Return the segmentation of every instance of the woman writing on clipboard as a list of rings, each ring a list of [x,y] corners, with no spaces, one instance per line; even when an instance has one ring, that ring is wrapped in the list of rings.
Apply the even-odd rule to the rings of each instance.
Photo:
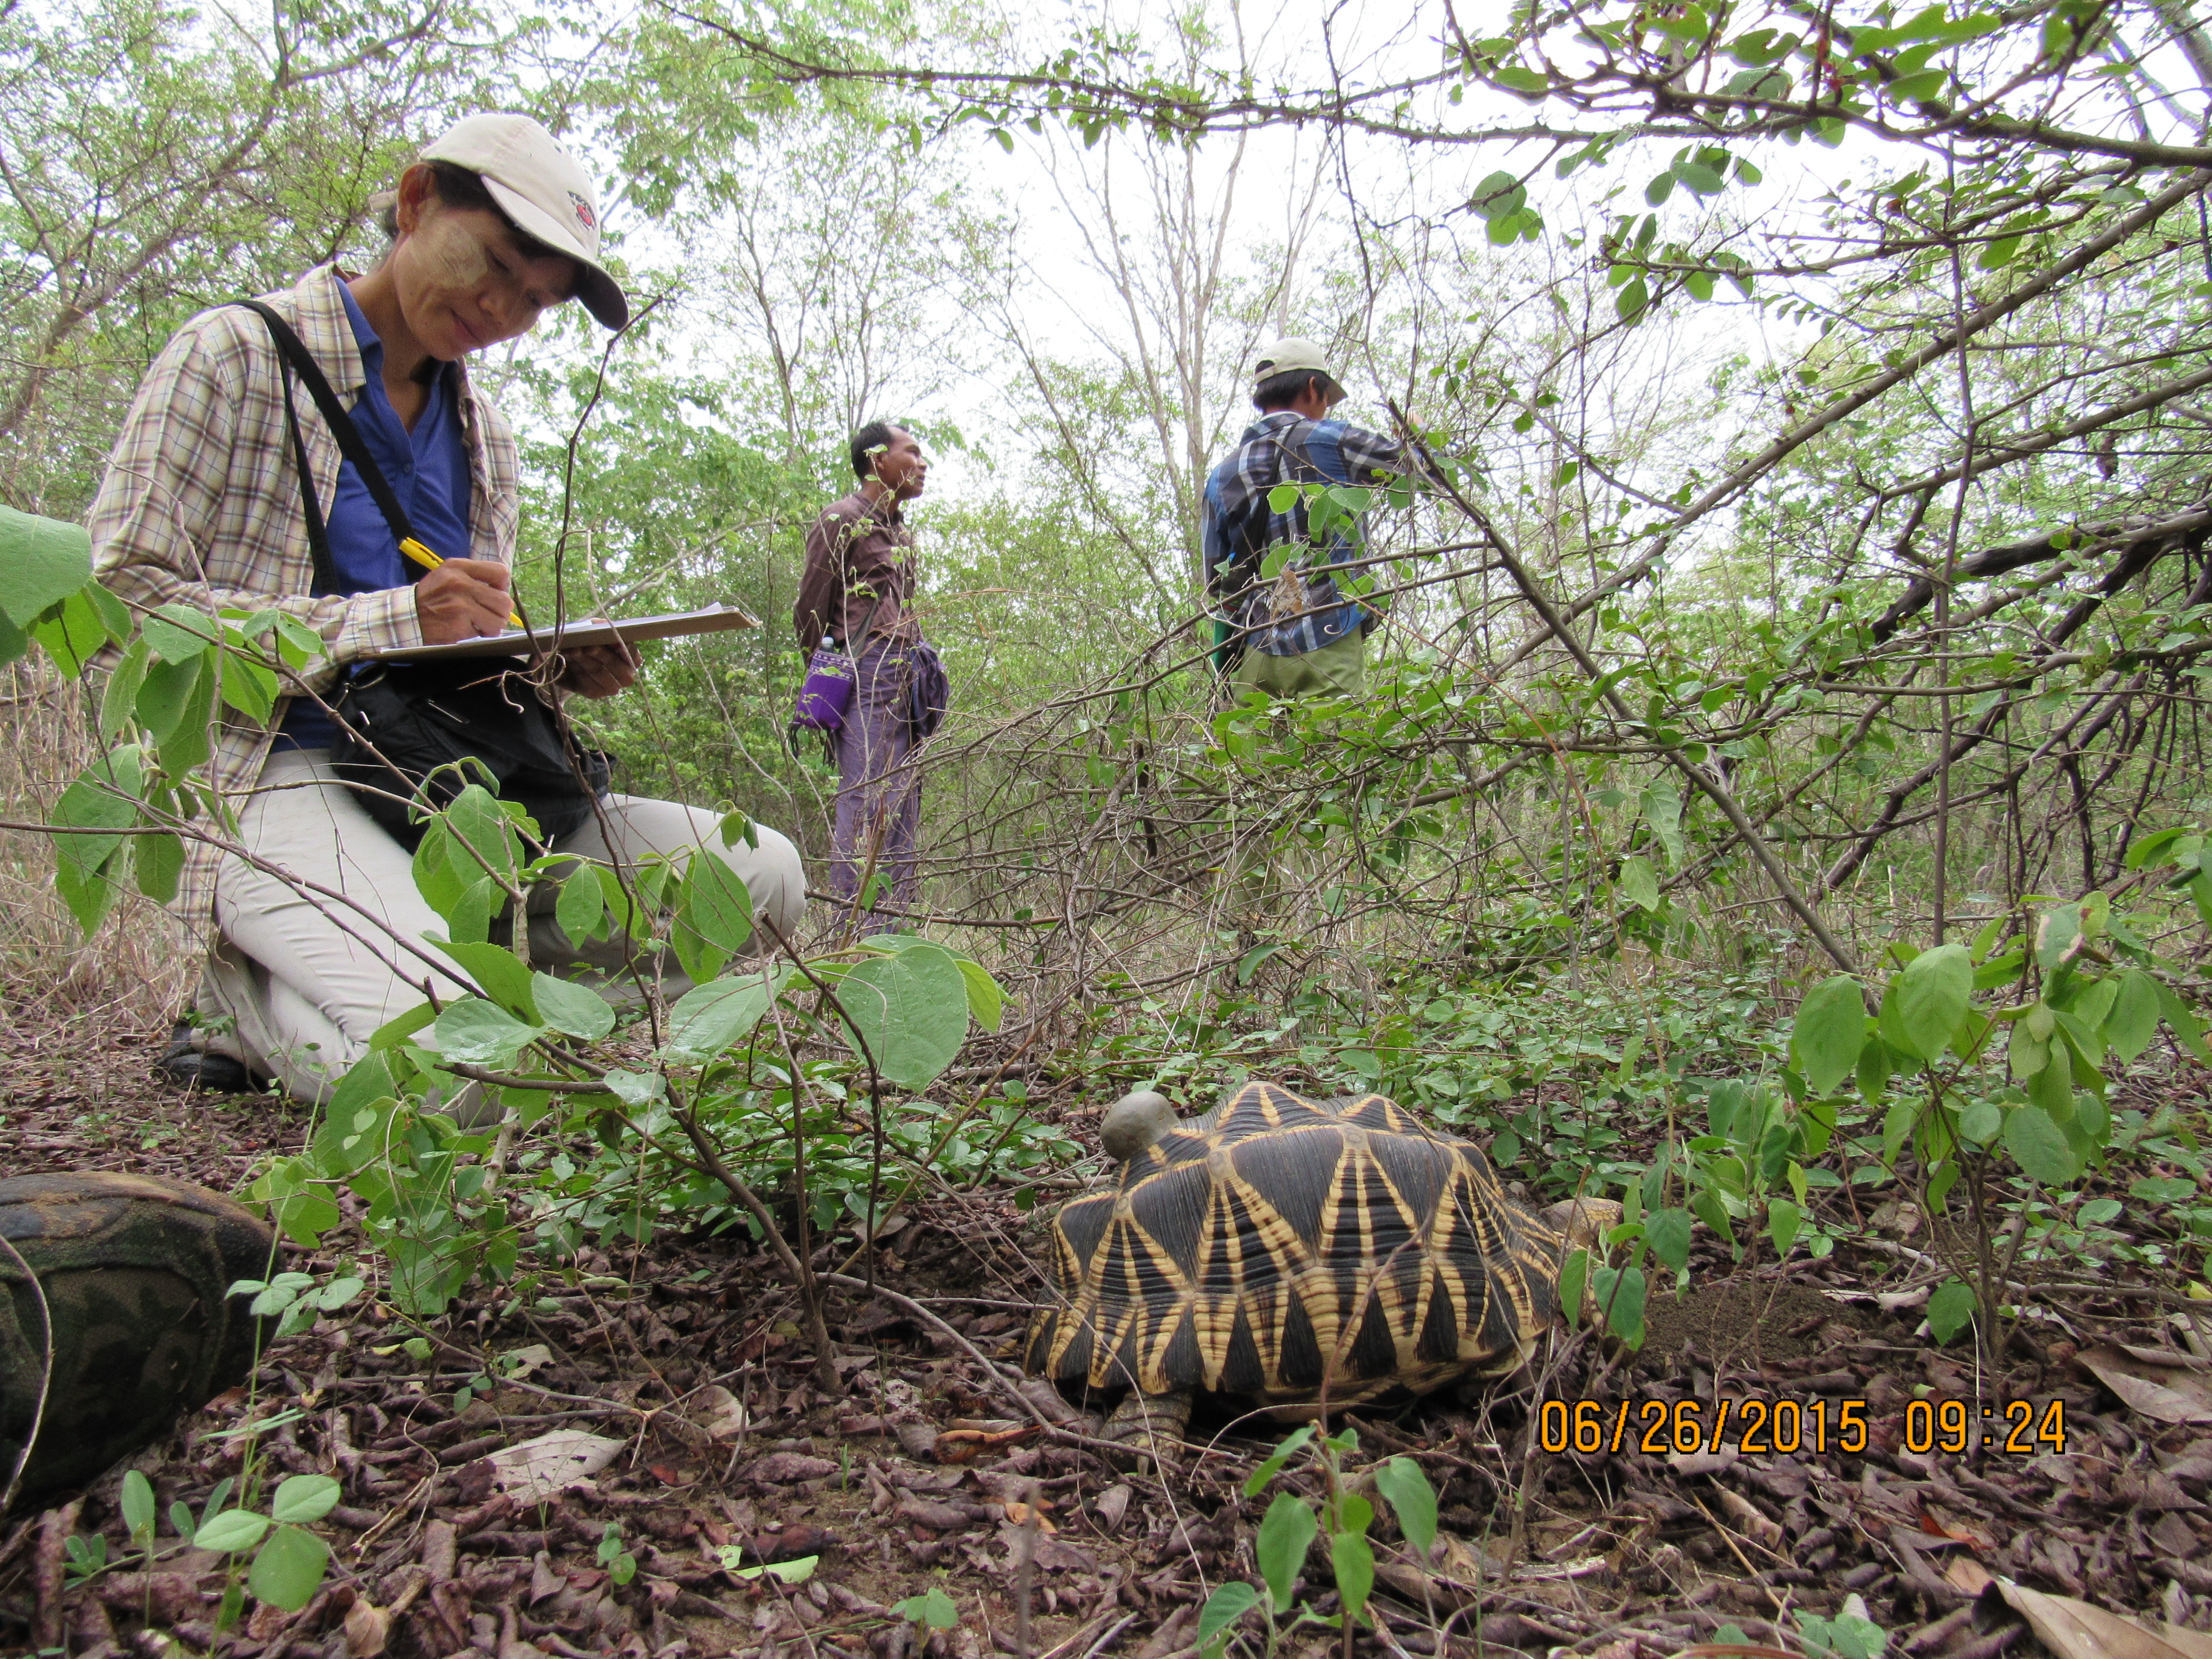
[[[106,586],[137,608],[282,609],[319,635],[324,649],[263,724],[221,708],[211,771],[248,852],[360,908],[316,902],[276,873],[193,842],[175,908],[210,948],[194,1026],[183,1026],[160,1068],[184,1085],[235,1091],[270,1076],[301,1098],[322,1099],[386,1021],[422,1001],[426,983],[447,998],[471,989],[394,944],[447,928],[414,887],[410,852],[374,822],[330,768],[333,728],[321,700],[371,653],[495,634],[507,627],[519,511],[518,455],[509,424],[468,380],[465,357],[529,333],[544,313],[574,298],[610,329],[627,321],[627,301],[599,262],[597,196],[587,172],[537,123],[517,114],[478,114],[453,125],[404,171],[385,217],[390,247],[365,275],[325,264],[261,301],[296,337],[358,431],[362,448],[439,565],[404,557],[389,514],[285,362],[270,322],[242,305],[198,315],[167,343],[138,389],[89,519],[96,569]],[[719,813],[611,793],[555,850],[627,863],[656,853],[722,857],[748,884],[757,909],[788,933],[805,910],[801,862],[788,840],[762,827],[757,848],[722,846]],[[553,920],[549,890],[529,917],[532,963],[554,970],[621,975],[629,965],[620,945],[568,940]],[[635,678],[635,659],[618,645],[569,653],[564,688],[590,698],[615,695]]]

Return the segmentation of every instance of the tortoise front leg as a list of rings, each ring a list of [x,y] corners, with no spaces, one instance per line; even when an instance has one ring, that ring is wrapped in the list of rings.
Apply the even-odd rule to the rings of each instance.
[[[1175,1449],[1179,1447],[1191,1414],[1193,1400],[1188,1389],[1150,1395],[1133,1387],[1105,1421],[1101,1438],[1128,1448],[1129,1462],[1110,1456],[1109,1460],[1124,1468],[1135,1468],[1142,1457],[1149,1457],[1157,1467],[1164,1467],[1173,1460]]]

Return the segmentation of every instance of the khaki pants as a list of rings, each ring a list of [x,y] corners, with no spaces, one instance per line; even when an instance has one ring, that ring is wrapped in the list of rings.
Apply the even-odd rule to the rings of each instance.
[[[1333,645],[1301,655],[1279,656],[1249,648],[1243,653],[1234,678],[1237,690],[1257,690],[1279,698],[1331,693],[1358,696],[1364,692],[1364,638],[1357,633]]]
[[[456,965],[440,974],[393,941],[447,933],[447,925],[416,890],[410,854],[377,825],[329,769],[327,750],[273,752],[240,819],[245,848],[306,881],[344,895],[358,909],[299,893],[278,878],[236,858],[226,860],[216,878],[216,919],[222,937],[202,984],[200,1011],[233,1019],[234,1036],[203,1039],[210,1049],[232,1053],[303,1100],[322,1102],[383,1024],[422,1002],[422,981],[430,976],[442,998],[472,993]],[[560,852],[627,865],[656,854],[684,854],[702,848],[727,862],[746,884],[756,908],[790,936],[805,911],[804,871],[795,847],[778,832],[757,827],[758,848],[721,845],[719,813],[662,800],[611,795],[604,806],[611,847],[595,818],[555,847]],[[558,894],[548,884],[532,895],[528,926],[533,966],[580,978],[614,977],[628,971],[631,953],[620,938],[578,945],[567,939],[550,913]],[[672,962],[659,966],[672,994],[689,987]]]

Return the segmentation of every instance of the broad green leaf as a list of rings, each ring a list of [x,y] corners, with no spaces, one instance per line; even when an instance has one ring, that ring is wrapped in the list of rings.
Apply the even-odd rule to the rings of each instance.
[[[471,781],[461,789],[443,815],[452,834],[463,844],[448,851],[447,858],[462,880],[472,883],[482,874],[512,880],[520,866],[522,849],[517,832],[498,799],[479,782]]]
[[[1291,1606],[1294,1588],[1309,1550],[1319,1530],[1315,1511],[1306,1500],[1289,1492],[1277,1494],[1262,1520],[1255,1539],[1255,1559],[1276,1608],[1285,1609]]]
[[[2130,969],[2121,977],[2112,1006],[2103,1022],[2101,1035],[2112,1050],[2124,1062],[2131,1062],[2148,1047],[2155,1036],[2160,1013],[2157,982],[2141,969]]]
[[[447,1060],[498,1069],[512,1063],[522,1049],[540,1035],[538,1026],[521,1023],[496,1005],[474,997],[452,1004],[438,1017],[431,1028],[431,1045]]]
[[[1826,979],[1808,994],[1800,1005],[1793,1024],[1792,1042],[1800,1073],[1814,1095],[1832,1094],[1855,1072],[1867,1039],[1863,993],[1858,982],[1850,975],[1838,975]]]
[[[1923,1060],[1933,1060],[1942,1054],[1961,1024],[1972,994],[1973,966],[1966,946],[1954,942],[1921,953],[1908,963],[1893,984],[1897,998],[1896,1026],[1909,1053]]]
[[[617,1068],[608,1070],[604,1079],[609,1091],[631,1107],[641,1109],[663,1097],[665,1091],[665,1080],[659,1073],[641,1073]]]
[[[1608,1267],[1598,1268],[1592,1277],[1592,1286],[1600,1309],[1605,1312],[1612,1334],[1632,1350],[1639,1349],[1645,1335],[1644,1319],[1648,1287],[1645,1275],[1640,1267],[1615,1268]]]
[[[305,1524],[321,1519],[337,1504],[343,1493],[339,1482],[331,1476],[310,1474],[289,1475],[277,1486],[270,1507],[270,1515],[276,1522]]]
[[[27,628],[44,611],[92,581],[89,533],[83,526],[0,507],[0,611],[19,628]]]
[[[1679,868],[1683,858],[1684,848],[1680,826],[1683,802],[1679,790],[1673,783],[1662,782],[1651,785],[1641,792],[1640,811],[1665,849],[1670,864]]]
[[[1645,1239],[1655,1256],[1677,1273],[1686,1267],[1692,1237],[1692,1218],[1686,1209],[1665,1208],[1651,1212],[1645,1222]]]
[[[750,895],[744,882],[724,860],[702,851],[693,855],[686,868],[676,904],[677,921],[672,941],[688,975],[698,984],[710,980],[752,939],[754,922]]]
[[[169,604],[145,615],[140,621],[141,632],[153,653],[166,663],[180,664],[206,653],[214,647],[220,625],[207,613],[183,605]]]
[[[616,1012],[604,997],[592,988],[539,971],[530,977],[538,1017],[554,1030],[586,1041],[597,1041],[612,1031]]]
[[[1927,1313],[1928,1322],[1939,1345],[1947,1345],[1972,1324],[1978,1300],[1971,1286],[1954,1279],[1937,1287],[1930,1295]]]
[[[443,939],[426,934],[426,941],[461,965],[479,991],[519,1018],[534,1022],[539,1018],[534,1002],[532,972],[507,949],[489,943]]]
[[[1005,999],[1003,988],[981,964],[961,957],[957,963],[966,985],[969,1012],[978,1026],[988,1032],[998,1032],[1002,1019]]]
[[[1438,1510],[1435,1491],[1418,1463],[1411,1457],[1401,1455],[1391,1458],[1375,1471],[1375,1487],[1389,1504],[1404,1537],[1413,1547],[1417,1559],[1425,1564],[1437,1534]]]
[[[847,973],[838,983],[837,996],[851,1024],[850,1033],[865,1042],[883,1079],[902,1089],[919,1091],[950,1066],[965,1040],[969,1020],[967,981],[957,961],[939,946],[924,945],[905,949],[896,955],[865,962]]]
[[[2021,1170],[2032,1178],[2048,1187],[2063,1187],[2080,1176],[2081,1168],[2065,1134],[2045,1110],[2034,1104],[2016,1107],[2008,1113],[2003,1135],[2004,1145]]]
[[[81,675],[94,656],[112,640],[101,608],[91,596],[104,590],[87,586],[71,594],[52,612],[27,629],[30,635],[47,652],[64,678],[74,678]]]
[[[957,1607],[942,1589],[933,1585],[922,1595],[907,1598],[892,1605],[890,1610],[893,1613],[935,1630],[951,1630],[959,1623]]]
[[[596,869],[586,866],[574,870],[561,884],[555,910],[556,921],[571,945],[580,945],[598,932],[605,916],[605,898]]]
[[[318,1536],[294,1525],[276,1526],[254,1559],[247,1578],[247,1589],[258,1600],[289,1612],[298,1612],[312,1600],[325,1575],[330,1553],[327,1545]]]
[[[1969,1103],[1960,1113],[1959,1129],[1962,1137],[1978,1146],[1986,1146],[1998,1136],[2002,1128],[2004,1115],[2002,1108],[1988,1100],[1976,1100]]]
[[[165,905],[177,895],[185,860],[185,848],[180,837],[172,832],[143,834],[133,838],[133,861],[139,890],[145,896]]]
[[[670,1036],[662,1051],[665,1058],[683,1064],[697,1063],[721,1052],[747,1036],[767,1012],[772,1000],[788,984],[793,970],[787,968],[771,974],[742,974],[696,987],[679,999],[670,1011]]]
[[[2038,919],[2035,951],[2039,963],[2047,970],[2056,969],[2073,956],[2081,939],[2081,911],[2079,905],[2067,905],[2045,913]]]
[[[1212,1591],[1201,1612],[1194,1638],[1201,1654],[1214,1659],[1229,1631],[1242,1616],[1260,1602],[1260,1593],[1253,1585],[1242,1581],[1233,1581],[1219,1585]]]
[[[1656,871],[1649,860],[1640,856],[1631,856],[1622,861],[1616,884],[1623,897],[1645,912],[1656,912],[1661,906],[1661,895]]]
[[[820,1555],[809,1555],[786,1561],[743,1566],[737,1565],[742,1557],[742,1547],[735,1544],[720,1547],[725,1569],[738,1579],[758,1579],[768,1576],[787,1583],[800,1583],[811,1578],[819,1564]]]
[[[193,1547],[221,1553],[233,1553],[249,1549],[260,1542],[271,1526],[268,1516],[244,1510],[229,1510],[203,1523],[195,1535]]]

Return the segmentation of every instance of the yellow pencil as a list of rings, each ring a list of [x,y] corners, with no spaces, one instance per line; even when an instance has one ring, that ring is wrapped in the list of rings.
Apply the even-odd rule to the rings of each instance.
[[[399,546],[403,555],[428,571],[441,568],[445,562],[442,557],[412,537],[400,541]],[[512,626],[519,631],[526,626],[518,614],[511,612],[509,620]]]

